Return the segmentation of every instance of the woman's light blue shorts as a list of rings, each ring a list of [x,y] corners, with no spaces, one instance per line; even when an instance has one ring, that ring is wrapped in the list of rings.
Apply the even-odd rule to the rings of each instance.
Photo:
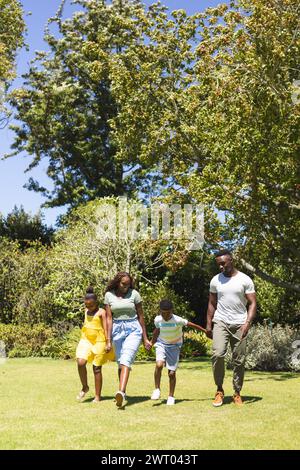
[[[114,320],[113,325],[112,338],[115,351],[116,360],[119,365],[124,365],[130,368],[133,363],[142,339],[142,330],[140,322],[136,319],[128,320]]]

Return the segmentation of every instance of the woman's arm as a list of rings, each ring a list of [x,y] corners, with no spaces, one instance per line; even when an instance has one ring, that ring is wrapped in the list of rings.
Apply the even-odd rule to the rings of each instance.
[[[142,306],[142,302],[141,302],[137,304],[136,303],[136,307],[138,318],[138,320],[142,328],[143,339],[144,345],[147,350],[151,349],[152,345],[147,336],[147,335],[144,318],[143,310]]]
[[[105,338],[107,342],[109,339],[108,335],[107,322],[106,310],[101,308],[100,310],[99,308],[101,318],[102,318],[103,327],[105,335]]]
[[[103,317],[103,324],[106,336],[106,352],[110,351],[112,347],[111,343],[112,329],[112,314],[110,306],[107,304],[105,304],[105,314]],[[106,327],[104,326],[105,324],[106,326]],[[105,316],[105,321],[104,319]]]
[[[159,328],[155,328],[153,332],[152,339],[150,342],[152,346],[157,342],[158,337],[160,333],[160,329]]]

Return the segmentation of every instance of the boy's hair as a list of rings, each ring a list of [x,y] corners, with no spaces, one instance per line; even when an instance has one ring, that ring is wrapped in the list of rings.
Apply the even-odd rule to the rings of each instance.
[[[227,255],[231,257],[232,257],[232,253],[228,250],[222,250],[220,251],[215,254],[215,258]]]
[[[166,299],[162,299],[164,300],[161,300],[159,306],[161,310],[169,310],[173,309],[173,304],[170,300]]]
[[[86,290],[86,294],[84,298],[84,300],[95,300],[93,301],[97,302],[97,296],[94,292],[94,290],[92,286],[89,286]]]

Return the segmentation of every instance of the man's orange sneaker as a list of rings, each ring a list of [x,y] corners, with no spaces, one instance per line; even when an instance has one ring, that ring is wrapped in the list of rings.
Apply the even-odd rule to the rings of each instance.
[[[242,405],[243,403],[242,399],[240,395],[240,394],[237,393],[233,395],[233,402],[237,405]]]
[[[213,406],[218,407],[222,405],[223,403],[224,396],[224,392],[222,391],[217,391],[215,395],[214,401],[213,402]]]

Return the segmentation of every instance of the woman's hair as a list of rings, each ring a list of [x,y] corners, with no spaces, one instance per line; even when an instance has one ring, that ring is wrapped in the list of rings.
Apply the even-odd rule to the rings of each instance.
[[[129,273],[125,272],[118,272],[112,280],[110,280],[106,288],[105,293],[109,291],[115,291],[119,286],[120,282],[123,277],[128,277],[130,280],[130,288],[133,289],[134,287],[134,281],[132,277]]]
[[[86,294],[84,298],[84,300],[94,300],[96,303],[98,299],[96,293],[95,295],[94,290],[92,286],[89,286],[86,290]]]

